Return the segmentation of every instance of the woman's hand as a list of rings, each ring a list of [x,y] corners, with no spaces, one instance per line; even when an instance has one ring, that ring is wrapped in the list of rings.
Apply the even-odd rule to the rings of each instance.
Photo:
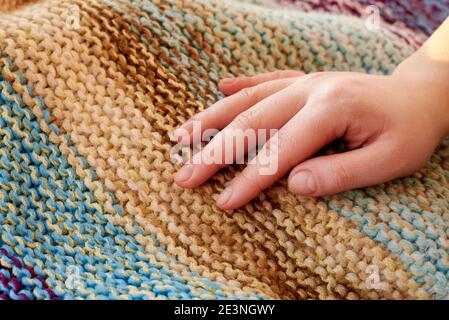
[[[219,87],[223,93],[230,95],[194,117],[175,132],[180,140],[192,142],[193,123],[200,123],[202,132],[210,128],[222,129],[203,150],[194,156],[195,161],[185,165],[178,173],[175,180],[178,185],[189,188],[197,187],[226,165],[222,163],[205,163],[200,160],[202,156],[220,151],[234,159],[242,156],[226,138],[226,130],[280,129],[264,145],[257,156],[256,161],[246,166],[242,173],[234,178],[220,196],[217,203],[222,209],[232,209],[244,205],[291,170],[288,180],[289,189],[298,195],[317,196],[333,194],[350,189],[382,183],[395,178],[409,175],[424,165],[437,145],[449,132],[449,98],[442,91],[448,85],[430,81],[422,82],[420,76],[408,71],[398,72],[390,76],[383,76],[344,72],[328,72],[305,75],[295,71],[282,71],[250,77],[227,79],[220,82]],[[348,152],[312,157],[316,152],[337,138],[342,138],[346,144]],[[275,171],[271,174],[261,174],[262,156],[270,154],[269,161],[277,161]],[[253,147],[246,142],[246,149]]]

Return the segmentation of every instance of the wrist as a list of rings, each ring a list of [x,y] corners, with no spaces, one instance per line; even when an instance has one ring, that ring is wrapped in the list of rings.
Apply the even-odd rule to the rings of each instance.
[[[445,61],[440,61],[432,58],[422,48],[414,54],[402,62],[395,70],[391,76],[400,86],[404,91],[410,93],[410,98],[413,98],[412,102],[417,104],[433,117],[435,123],[441,136],[441,139],[449,135],[449,63]]]
[[[425,48],[421,48],[412,55],[399,64],[394,70],[393,75],[401,74],[410,77],[427,81],[431,83],[434,82],[442,84],[446,84],[446,89],[448,88],[449,72],[449,61],[439,60],[431,56],[431,55]]]

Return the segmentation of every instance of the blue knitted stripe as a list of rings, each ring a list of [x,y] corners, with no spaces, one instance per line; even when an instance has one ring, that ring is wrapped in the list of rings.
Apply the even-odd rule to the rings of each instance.
[[[375,241],[383,244],[392,252],[398,255],[405,267],[414,277],[415,281],[423,287],[430,294],[438,299],[446,299],[449,295],[449,256],[446,249],[449,230],[447,223],[447,217],[438,212],[437,207],[433,207],[437,211],[424,210],[404,197],[403,203],[392,201],[388,195],[384,194],[380,200],[386,205],[391,212],[381,211],[372,213],[370,209],[370,198],[363,195],[358,191],[350,191],[343,194],[347,198],[351,199],[355,202],[349,206],[351,210],[347,209],[340,203],[329,200],[329,207],[339,212],[344,216],[351,218],[356,224],[359,230]],[[449,199],[441,199],[441,206],[449,206]],[[404,228],[404,222],[414,229]],[[419,180],[413,183],[418,184]]]
[[[64,298],[128,298],[141,299],[158,297],[167,298],[183,298],[187,299],[199,297],[220,298],[230,297],[229,292],[225,293],[220,284],[199,277],[191,272],[192,283],[170,271],[162,264],[155,265],[135,238],[119,226],[114,225],[106,219],[106,215],[117,214],[102,211],[94,196],[61,153],[57,145],[52,143],[46,133],[42,131],[36,117],[7,81],[0,77],[0,137],[2,144],[0,151],[0,222],[1,228],[0,247],[11,255],[17,257],[22,264],[31,267],[40,277],[44,278],[57,295]],[[34,292],[30,284],[28,296],[38,298],[46,298],[41,291]],[[150,239],[156,247],[155,239]],[[121,208],[117,208],[117,212],[122,212]],[[21,75],[15,74],[21,79]]]

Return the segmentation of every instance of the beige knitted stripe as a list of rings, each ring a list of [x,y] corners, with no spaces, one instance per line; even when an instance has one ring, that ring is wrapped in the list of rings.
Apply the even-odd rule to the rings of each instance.
[[[277,283],[280,281],[284,281],[285,275],[281,274],[281,275],[274,274],[275,280],[276,281],[271,281],[269,282]],[[216,264],[220,260],[221,256],[219,255],[212,260],[214,261],[203,261],[203,264],[212,263],[212,262]],[[233,261],[235,258],[231,256],[227,257],[229,253],[224,256],[227,259],[226,262],[231,262],[235,265],[235,261]],[[204,228],[203,228],[197,232],[197,237],[204,237]],[[255,275],[259,278],[263,277],[263,275],[254,268]],[[242,272],[245,272],[246,266],[249,262],[243,262],[242,267]],[[226,250],[229,248],[223,247],[225,248],[221,248],[218,246],[215,248],[220,251],[218,252],[219,254],[222,250]],[[105,39],[104,43],[110,43],[112,39]],[[104,26],[101,30],[109,30],[108,26]],[[126,45],[129,46],[132,42],[129,38]],[[182,224],[181,227],[184,227],[185,231],[183,232],[188,232],[190,228],[185,228]],[[202,251],[207,250],[209,246],[202,247]],[[308,294],[304,291],[301,296],[305,297]],[[216,243],[221,243],[218,241],[226,241],[226,239],[219,239]],[[102,22],[109,21],[109,19],[101,19]],[[179,101],[174,101],[171,103],[176,103],[179,105]],[[167,115],[163,118],[170,120],[170,119]],[[117,27],[123,31],[123,27],[119,26]],[[250,263],[254,261],[254,259],[250,259]],[[235,232],[236,234],[240,234],[242,232]],[[200,260],[203,256],[203,254],[201,253]],[[308,277],[312,277],[314,276],[309,274]],[[193,238],[193,241],[197,241],[197,239]],[[202,244],[197,242],[197,246]],[[107,62],[112,57],[108,57],[108,58]],[[309,290],[313,290],[313,288],[309,288]],[[265,243],[260,244],[265,246]],[[129,55],[129,53],[125,54],[123,55]],[[123,50],[123,47],[119,49]],[[157,199],[153,200],[157,202]],[[249,258],[253,258],[250,255]],[[272,258],[275,257],[274,254]],[[154,220],[151,222],[154,223]],[[215,249],[213,246],[212,248]],[[261,252],[263,251],[258,250]],[[92,29],[95,30],[95,28]],[[110,51],[109,48],[108,51]],[[213,251],[212,254],[214,254]],[[167,217],[170,218],[172,217]],[[241,242],[243,241],[238,241]]]
[[[30,84],[35,93],[43,97],[50,111],[54,112],[51,122],[59,124],[63,130],[63,122],[59,121],[66,116],[72,120],[71,114],[85,116],[89,112],[82,112],[81,108],[86,107],[95,100],[94,96],[81,95],[87,92],[84,85],[95,86],[97,79],[110,93],[115,94],[121,90],[113,79],[107,78],[104,69],[98,68],[99,62],[94,56],[86,55],[87,47],[81,40],[82,36],[72,30],[63,30],[63,24],[69,13],[67,2],[63,3],[59,1],[47,1],[39,5],[39,17],[33,8],[25,8],[6,19],[0,20],[0,40],[2,52],[14,62]],[[197,263],[193,258],[186,256],[186,251],[175,244],[171,238],[167,238],[158,227],[154,226],[144,219],[142,214],[135,214],[136,210],[130,205],[124,202],[123,207],[128,214],[123,217],[112,215],[107,217],[112,222],[123,226],[129,233],[134,235],[146,249],[151,261],[156,265],[169,265],[171,270],[178,273],[194,285],[196,281],[186,267],[209,279],[220,282],[225,290],[231,294],[244,295],[250,293],[260,294],[274,298],[278,297],[263,283],[257,287],[265,287],[263,291],[253,288],[247,288],[237,281],[227,279],[220,273],[214,272]],[[103,211],[115,213],[110,197],[104,190],[103,184],[93,180],[89,170],[84,170],[80,161],[68,147],[64,138],[53,133],[43,118],[43,114],[34,100],[26,94],[26,91],[12,75],[7,79],[14,83],[15,90],[24,96],[24,101],[31,106],[38,119],[43,130],[49,134],[51,141],[60,145],[61,151],[68,159],[70,164],[76,169],[78,175],[85,179],[86,184],[100,203],[104,203],[104,208],[97,208]],[[67,67],[73,67],[79,77],[83,79],[84,91],[76,97],[89,100],[81,105],[62,97],[61,90],[62,79],[67,79],[67,73],[74,70]],[[146,235],[156,235],[158,240],[173,257],[177,257],[178,262],[170,257],[163,254],[153,245],[151,240],[136,233],[133,227],[136,223],[144,229]],[[49,58],[51,53],[41,54],[45,51],[52,52],[60,50],[52,58],[58,73],[56,79],[52,73],[56,69],[41,62]],[[76,57],[83,61],[79,65],[81,69],[72,61],[62,60],[75,53],[70,50],[70,46],[82,52]],[[131,100],[121,97],[116,99],[115,104],[123,107]],[[35,22],[43,18],[52,22],[44,27]],[[92,161],[84,151],[83,146],[79,144],[79,153],[85,156],[88,161]],[[71,134],[73,140],[82,139],[81,135]],[[40,47],[33,37],[39,40],[45,48]],[[21,39],[22,41],[11,42],[7,39]],[[64,42],[65,39],[72,39],[72,43]],[[65,43],[69,47],[61,47],[61,43]],[[95,172],[98,176],[101,172],[101,168]],[[87,71],[85,65],[92,66]],[[67,102],[67,110],[62,110]],[[137,114],[137,118],[142,118],[141,114]],[[199,288],[205,286],[198,283]],[[17,28],[18,23],[23,29]],[[70,94],[68,89],[65,93]]]
[[[230,241],[229,237],[234,237],[242,232],[234,222],[228,219],[228,226],[226,231],[221,238],[211,230],[224,224],[223,219],[217,221],[209,228],[204,224],[197,229],[192,228],[193,223],[189,223],[191,209],[185,207],[178,208],[181,219],[174,215],[161,216],[161,213],[173,210],[167,207],[166,201],[161,201],[159,194],[152,194],[149,187],[146,184],[139,187],[141,193],[137,195],[133,191],[128,188],[129,183],[123,184],[121,179],[118,179],[110,189],[117,192],[120,187],[118,194],[124,193],[122,199],[123,205],[129,206],[129,199],[138,199],[136,206],[152,224],[161,227],[163,233],[172,238],[179,245],[184,247],[200,261],[201,265],[210,267],[224,273],[229,280],[241,278],[249,272],[255,278],[250,281],[259,281],[261,274],[260,269],[253,267],[255,259],[253,251],[257,251],[250,247],[245,249],[245,253],[246,261],[234,267],[235,258],[231,248],[219,246],[220,243],[225,243]],[[160,175],[155,175],[152,179],[159,179],[158,183],[152,188],[164,188],[167,184],[166,179],[161,179]],[[154,113],[159,113],[163,111],[168,102],[162,100],[161,104],[155,106]],[[204,240],[205,232],[212,238],[205,240],[218,244],[216,245],[206,245]],[[148,166],[148,160],[142,159],[141,164],[134,170],[139,170],[143,167]],[[182,102],[173,99],[168,103],[179,105],[178,109],[182,109]],[[167,114],[160,118],[170,123],[171,117]],[[106,61],[114,61],[115,54],[111,54]],[[161,136],[165,143],[168,141],[167,134]],[[139,48],[144,56],[148,56],[144,48]],[[150,167],[147,172],[161,171]],[[128,46],[132,45],[133,39],[127,39]],[[148,210],[149,202],[154,206],[153,210]],[[166,146],[162,151],[168,156],[168,150]],[[107,26],[102,26],[99,30],[108,30]],[[89,26],[89,30],[97,31],[97,29]],[[156,70],[155,74],[161,74],[162,70]],[[211,198],[206,202],[213,203],[213,199]],[[146,149],[152,143],[148,142],[147,147],[141,146]],[[171,88],[171,91],[178,90],[180,88]],[[157,123],[165,127],[170,124],[165,124]],[[169,229],[170,225],[176,226],[176,228]],[[118,159],[124,155],[117,155]],[[178,188],[178,192],[185,192]],[[103,170],[109,170],[105,166]],[[165,80],[161,85],[167,83]],[[216,216],[221,218],[222,214]],[[187,191],[192,194],[194,191]],[[111,39],[106,39],[107,43]],[[112,68],[107,68],[109,72]],[[151,82],[146,85],[151,86]],[[280,281],[277,276],[276,281]],[[130,94],[134,93],[131,89]],[[111,173],[110,177],[115,176]],[[104,32],[101,37],[105,36]],[[128,62],[127,66],[132,63]],[[250,269],[246,270],[249,265]],[[150,153],[147,157],[151,157]],[[139,204],[138,200],[142,200]],[[215,211],[219,210],[215,207]],[[186,238],[185,242],[182,238]],[[140,183],[136,181],[134,183]]]
[[[209,266],[213,262],[218,265],[211,268],[221,271],[226,270],[233,276],[229,276],[229,280],[237,278],[237,274],[245,270],[236,270],[225,261],[224,264],[220,264],[220,255],[218,255],[213,259],[206,260],[209,255],[215,255],[218,253],[210,252],[208,247],[204,247],[198,238],[188,235],[192,230],[185,222],[173,215],[161,216],[161,213],[171,211],[166,206],[165,201],[161,201],[160,194],[152,193],[150,187],[142,181],[130,181],[124,184],[122,179],[112,180],[118,173],[109,173],[105,178],[106,182],[109,178],[111,182],[111,190],[116,192],[123,206],[130,207],[130,200],[133,202],[131,206],[137,206],[132,211],[136,210],[144,215],[147,220],[146,225],[149,221],[152,225],[162,228],[157,234],[162,234],[166,235],[175,241],[178,246],[182,246],[182,237],[191,237],[190,243],[184,244],[185,249],[192,252],[199,260],[203,266]],[[145,127],[150,128],[150,124],[157,123],[158,127],[155,130],[170,126],[170,123],[161,123],[160,119],[165,119],[172,120],[167,113],[155,118],[154,114],[161,113],[165,113],[166,107],[170,104],[178,105],[180,110],[183,102],[169,94],[169,101],[165,101],[156,95],[156,103],[153,109],[143,111],[150,122],[143,123]],[[150,161],[152,156],[149,148],[146,158],[135,153],[135,159],[141,158],[139,164],[134,168],[124,163],[129,169],[137,171],[147,168],[149,176],[155,172],[162,172],[166,168],[157,168],[158,163],[156,163],[156,167],[152,167]],[[114,38],[106,33],[99,34],[95,33],[100,30],[109,30],[108,25],[99,25],[98,29],[88,24],[87,29],[92,31],[92,37],[98,37],[105,38],[107,44]],[[115,56],[122,54],[125,56],[132,54],[132,51],[126,52],[127,48],[114,46],[102,51],[111,53],[111,50],[123,50],[118,53],[114,53],[107,55],[105,61],[116,61]],[[165,73],[160,66],[154,66],[158,69],[153,73],[157,75],[154,81],[161,83],[161,87],[166,84],[170,85],[166,78],[162,82],[158,77],[165,77]],[[166,179],[161,179],[160,175],[154,175],[151,179],[158,180],[156,188],[164,187],[167,183]],[[162,93],[169,92],[175,93],[181,89],[176,87],[165,89],[160,87],[155,90]],[[134,68],[132,59],[125,64],[120,65],[120,60],[117,64],[116,68]],[[137,83],[135,78],[129,76],[129,80],[142,87],[152,87],[151,82],[145,83]],[[139,97],[135,96],[135,90],[131,87],[126,95],[133,97],[133,101],[139,101]],[[141,141],[144,143],[138,147],[143,150],[151,146],[152,142],[148,141]],[[135,40],[132,34],[127,40],[127,46],[133,50],[132,46]],[[154,60],[144,48],[140,47],[138,52],[143,52],[143,57],[148,57],[152,61]],[[146,95],[141,106],[147,106],[152,103]],[[168,156],[168,151],[167,144],[159,150],[165,154],[166,159]],[[125,154],[115,154],[116,159],[121,161]],[[170,230],[170,225],[179,226],[177,230]],[[161,138],[166,144],[168,135],[164,135]],[[109,73],[114,68],[111,68],[112,62],[106,69]],[[129,187],[130,183],[137,186],[133,191]],[[118,23],[121,19],[115,15],[114,22]],[[100,19],[102,23],[106,23],[111,19]],[[102,170],[109,171],[110,169],[106,166],[102,166]],[[139,175],[130,173],[135,176],[128,180],[134,180]],[[95,5],[89,5],[90,10],[95,10]],[[149,203],[156,207],[148,210]],[[230,255],[229,250],[228,253],[218,252],[222,255]],[[114,73],[111,77],[123,76]],[[250,279],[251,282],[258,282],[258,279]],[[90,147],[89,142],[85,142],[86,147],[95,148]],[[158,202],[162,202],[160,205],[165,207],[157,207]],[[115,151],[111,147],[109,155]],[[223,239],[218,239],[217,243],[223,242]],[[136,136],[136,140],[140,143],[140,138]],[[123,30],[123,26],[116,26],[120,29]],[[123,74],[129,74],[123,69]],[[159,163],[159,158],[154,161]],[[149,69],[153,66],[145,66]],[[150,96],[152,91],[148,91]]]

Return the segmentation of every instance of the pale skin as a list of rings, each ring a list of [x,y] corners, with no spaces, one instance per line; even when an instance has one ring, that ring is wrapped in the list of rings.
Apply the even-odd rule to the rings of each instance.
[[[391,75],[371,75],[347,72],[324,72],[305,75],[298,71],[289,70],[260,74],[255,76],[222,79],[218,87],[227,97],[201,112],[175,132],[179,140],[192,142],[192,120],[200,121],[202,130],[214,128],[221,130],[201,152],[214,148],[223,148],[224,152],[237,156],[235,151],[222,144],[224,129],[278,129],[276,140],[272,138],[265,143],[262,150],[277,150],[278,164],[276,172],[269,175],[260,174],[258,161],[245,167],[227,186],[217,199],[217,205],[224,210],[234,209],[244,205],[288,173],[288,187],[293,193],[304,196],[317,196],[330,195],[351,189],[374,185],[409,175],[424,166],[441,140],[449,135],[449,17],[418,51],[401,63]],[[205,182],[225,165],[219,164],[190,164],[183,166],[175,177],[175,183],[186,188],[194,188]],[[337,138],[345,140],[347,152],[315,156],[316,152]],[[275,148],[271,145],[273,141],[277,141]]]

